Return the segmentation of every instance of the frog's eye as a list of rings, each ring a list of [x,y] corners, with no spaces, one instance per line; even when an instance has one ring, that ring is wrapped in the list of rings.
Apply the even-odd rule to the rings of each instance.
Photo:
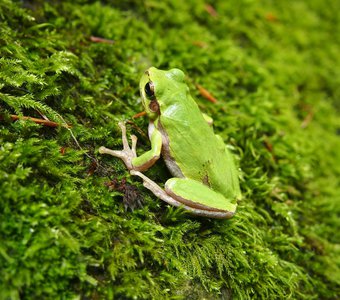
[[[145,86],[145,88],[144,88],[146,96],[151,99],[154,98],[155,94],[154,96],[154,86],[152,82],[148,82]]]

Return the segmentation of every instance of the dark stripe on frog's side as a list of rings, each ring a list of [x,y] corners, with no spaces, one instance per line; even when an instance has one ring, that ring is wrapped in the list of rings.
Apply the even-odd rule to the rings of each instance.
[[[155,129],[156,127],[160,132],[162,136],[162,146],[161,153],[164,161],[168,169],[172,175],[173,176],[179,178],[183,178],[184,176],[179,167],[176,163],[174,158],[170,155],[169,140],[168,136],[166,133],[160,121],[159,117],[157,118],[159,119],[154,122]],[[161,112],[160,108],[157,112],[158,116],[162,115],[161,114]],[[157,101],[157,98],[155,97],[154,101]]]
[[[161,124],[160,120],[158,120],[157,125],[159,131],[161,132],[162,136],[162,156],[171,174],[175,177],[180,178],[184,178],[184,176],[180,168],[173,158],[170,153],[170,142],[168,136],[165,131]],[[209,187],[211,187],[208,174],[202,176],[202,183]]]
[[[167,167],[172,175],[175,177],[179,178],[183,178],[184,176],[179,167],[176,163],[174,158],[170,155],[169,139],[164,129],[161,124],[160,120],[158,120],[157,125],[156,125],[162,136],[162,156],[165,162]]]

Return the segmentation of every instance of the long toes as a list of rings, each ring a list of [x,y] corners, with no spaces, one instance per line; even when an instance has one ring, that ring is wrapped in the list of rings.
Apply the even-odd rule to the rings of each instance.
[[[126,153],[124,151],[114,150],[109,149],[104,147],[100,147],[99,150],[98,150],[100,154],[106,154],[117,157],[122,158],[126,157]]]
[[[122,139],[123,147],[124,151],[130,151],[130,149],[126,135],[126,128],[124,122],[119,122],[118,124],[121,129],[122,133]]]
[[[132,142],[131,149],[134,155],[136,156],[136,152],[137,138],[135,135],[131,135],[130,137]]]
[[[133,143],[135,141],[136,143],[138,139],[136,135],[130,135],[130,137]]]

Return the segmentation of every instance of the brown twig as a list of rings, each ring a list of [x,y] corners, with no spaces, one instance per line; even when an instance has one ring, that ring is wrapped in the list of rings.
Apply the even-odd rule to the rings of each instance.
[[[131,125],[142,137],[143,135],[143,138],[147,138],[147,136],[143,130],[132,121],[128,120],[127,119],[126,123]]]
[[[91,42],[100,43],[110,44],[114,44],[114,41],[109,39],[101,38],[102,37],[91,36],[90,39]]]
[[[63,126],[69,128],[73,127],[72,126],[67,124],[67,125],[60,124],[49,120],[45,120],[31,117],[23,116],[14,115],[10,115],[11,120],[15,121],[18,120],[30,120],[38,124],[50,127],[54,127]]]
[[[146,115],[146,113],[147,112],[144,111],[140,112],[136,114],[133,116],[132,117],[133,119],[141,117]]]
[[[278,17],[272,13],[270,12],[265,15],[265,19],[270,22],[274,22],[278,21]]]
[[[267,150],[272,153],[273,151],[273,147],[272,143],[267,139],[269,138],[265,138],[264,140],[264,144]]]
[[[214,18],[218,16],[218,14],[214,7],[211,5],[210,4],[206,4],[205,6],[205,10],[207,11],[210,16],[214,17]]]
[[[199,91],[201,95],[209,101],[213,103],[217,103],[218,102],[216,98],[207,90],[200,85],[198,84],[196,84],[196,86]]]
[[[202,41],[196,40],[192,42],[192,44],[200,48],[205,48],[209,45],[207,43]]]

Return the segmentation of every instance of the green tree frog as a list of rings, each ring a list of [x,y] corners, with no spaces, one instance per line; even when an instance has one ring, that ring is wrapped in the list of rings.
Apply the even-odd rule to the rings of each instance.
[[[131,135],[131,149],[126,136],[126,129],[124,123],[119,123],[122,133],[123,150],[113,150],[103,147],[99,147],[99,153],[108,154],[122,159],[132,175],[136,175],[143,179],[143,185],[159,198],[168,203],[175,206],[181,206],[196,215],[214,218],[229,218],[233,216],[236,210],[237,202],[241,197],[237,170],[232,156],[220,136],[214,134],[211,118],[201,112],[197,104],[191,96],[182,71],[178,69],[173,69],[166,71],[151,67],[142,76],[140,82],[140,92],[144,108],[150,120],[148,129],[148,133],[151,144],[151,149],[140,156],[136,155],[137,136]],[[166,181],[164,189],[140,172],[150,168],[159,158],[161,154],[169,170],[173,177]]]

